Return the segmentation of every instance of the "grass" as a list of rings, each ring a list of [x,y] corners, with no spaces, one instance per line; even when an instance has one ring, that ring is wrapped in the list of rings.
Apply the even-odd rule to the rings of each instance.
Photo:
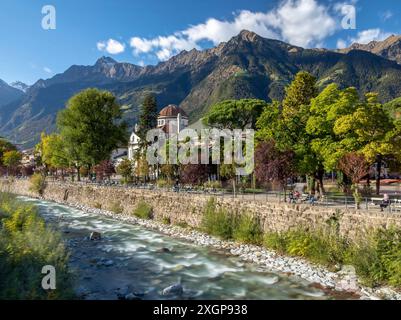
[[[30,179],[30,185],[29,190],[36,193],[41,196],[42,196],[46,187],[45,177],[41,174],[39,173],[35,173]]]
[[[58,299],[69,299],[74,298],[71,275],[68,268],[68,253],[59,234],[45,225],[44,221],[38,214],[36,207],[22,203],[13,196],[0,193],[0,299],[33,300]],[[55,266],[57,283],[56,290],[46,291],[42,289],[41,282],[44,276],[41,272],[42,267],[48,265]]]
[[[142,199],[138,204],[134,211],[133,210],[133,215],[141,219],[148,220],[153,218],[153,208],[144,201]]]
[[[217,208],[217,206],[215,198],[211,198],[206,205],[204,211],[202,219],[202,230],[210,234],[226,240],[233,239],[241,242],[248,243],[257,244],[262,242],[262,232],[259,221],[252,215],[245,213],[237,215],[222,208]]]
[[[397,287],[401,287],[401,230],[392,228],[387,230],[377,230],[368,234],[365,239],[361,239],[357,242],[349,242],[338,235],[325,232],[320,230],[312,231],[301,228],[281,233],[267,233],[264,237],[264,244],[267,248],[272,249],[281,253],[305,258],[313,262],[332,268],[336,265],[353,265],[358,275],[364,284],[372,287],[380,285],[391,285]]]
[[[112,212],[116,214],[122,214],[123,212],[123,207],[122,207],[120,202],[114,202],[110,204],[109,209]]]
[[[263,245],[267,248],[286,255],[301,257],[334,270],[340,265],[353,265],[358,275],[364,284],[369,286],[388,285],[401,288],[401,228],[382,229],[367,232],[365,236],[352,242],[341,236],[339,230],[341,215],[337,212],[327,221],[327,225],[320,229],[312,230],[301,227],[283,232],[263,232],[260,223],[256,217],[248,213],[233,213],[218,206],[215,199],[211,198],[205,206],[202,219],[201,230],[211,235],[227,240],[235,240],[243,243]]]

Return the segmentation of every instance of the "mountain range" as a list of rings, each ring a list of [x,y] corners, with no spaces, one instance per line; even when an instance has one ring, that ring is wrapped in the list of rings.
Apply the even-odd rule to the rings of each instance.
[[[346,50],[334,51],[323,49],[305,49],[281,41],[263,38],[249,31],[242,31],[239,35],[213,48],[201,51],[194,49],[190,51],[183,51],[170,59],[155,66],[142,67],[128,63],[120,63],[109,57],[102,57],[92,66],[73,65],[64,72],[46,80],[39,80],[30,87],[14,84],[14,88],[0,81],[0,134],[25,147],[31,147],[38,141],[40,134],[44,129],[48,132],[54,131],[57,112],[63,108],[70,97],[85,88],[94,87],[111,91],[118,99],[124,111],[124,117],[131,126],[135,123],[141,102],[147,93],[152,92],[156,94],[159,108],[171,103],[179,105],[188,113],[192,122],[198,120],[212,104],[227,98],[258,98],[267,100],[282,99],[286,87],[298,71],[305,70],[315,75],[321,88],[332,82],[338,83],[341,87],[355,86],[361,94],[372,91],[378,92],[381,100],[385,102],[401,96],[401,67],[400,63],[401,37],[391,37],[382,43],[372,43],[368,45],[354,45]]]

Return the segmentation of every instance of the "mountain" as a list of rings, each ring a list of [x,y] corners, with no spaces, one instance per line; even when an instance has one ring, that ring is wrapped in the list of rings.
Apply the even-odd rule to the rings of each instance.
[[[23,97],[23,92],[7,84],[7,83],[0,79],[0,108],[3,106],[8,104],[19,99],[22,95]],[[0,112],[0,116],[1,118],[1,114]]]
[[[334,81],[342,87],[355,86],[361,94],[372,91],[379,92],[381,101],[386,102],[401,96],[401,65],[367,51],[353,50],[347,53],[335,52],[323,49],[305,49],[276,40],[265,39],[252,32],[242,31],[238,36],[211,49],[200,51],[196,50],[184,51],[159,65],[142,67],[127,63],[121,63],[107,57],[102,57],[92,66],[72,66],[64,72],[46,80],[40,80],[30,87],[20,99],[0,108],[0,134],[28,147],[36,143],[42,130],[51,131],[55,129],[55,121],[57,112],[64,107],[67,100],[74,94],[86,88],[91,87],[108,90],[115,94],[123,108],[125,118],[131,126],[135,123],[141,102],[146,93],[153,92],[157,95],[159,108],[171,103],[179,105],[189,114],[191,122],[197,121],[213,103],[230,98],[257,98],[269,100],[282,99],[285,89],[298,71],[305,70],[315,75],[321,88]]]
[[[340,50],[339,51],[343,53],[347,53],[353,50],[360,50],[367,51],[398,63],[401,64],[401,36],[393,35],[383,41],[373,41],[367,44],[363,44],[355,43],[348,48]]]
[[[12,83],[10,83],[10,86],[23,92],[26,93],[26,92],[29,88],[30,87],[26,84],[20,81],[16,81]]]

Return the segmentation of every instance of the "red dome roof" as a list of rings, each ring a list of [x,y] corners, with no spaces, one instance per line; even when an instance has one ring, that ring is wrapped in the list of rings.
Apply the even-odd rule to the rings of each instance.
[[[184,117],[188,117],[184,110],[183,110],[177,106],[171,104],[162,109],[159,114],[159,117],[177,117],[179,113]]]

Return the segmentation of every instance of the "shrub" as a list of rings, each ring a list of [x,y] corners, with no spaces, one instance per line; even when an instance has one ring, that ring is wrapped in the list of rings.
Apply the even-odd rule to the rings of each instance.
[[[204,211],[201,224],[204,231],[212,235],[220,237],[223,239],[231,239],[233,235],[233,228],[235,221],[234,215],[230,213],[223,209],[217,209],[216,204],[215,198],[211,198],[206,205]]]
[[[30,179],[30,185],[29,190],[38,194],[41,196],[42,196],[46,187],[45,177],[41,174],[39,173],[35,173]]]
[[[173,182],[169,180],[162,179],[158,179],[157,182],[157,187],[162,188],[172,187],[173,186]]]
[[[142,200],[142,201],[139,202],[133,213],[133,215],[141,219],[152,219],[153,217],[153,211],[152,207]]]
[[[183,228],[188,228],[189,226],[187,222],[185,221],[180,221],[176,223],[177,226]]]
[[[0,299],[70,299],[74,297],[72,286],[72,279],[68,267],[68,253],[59,234],[46,226],[44,221],[39,215],[36,208],[31,205],[26,205],[18,201],[13,197],[1,195],[0,204],[2,214],[0,217],[0,274],[5,275],[0,277]],[[41,271],[44,265],[51,265],[55,267],[57,271],[57,286],[56,290],[48,291],[43,290],[41,286],[43,275]]]
[[[94,208],[98,209],[102,209],[102,204],[97,202],[94,204]]]
[[[263,233],[260,224],[259,219],[249,214],[243,214],[239,216],[238,220],[235,224],[233,232],[233,238],[238,241],[246,243],[255,244],[261,244],[263,237]]]
[[[204,188],[209,189],[220,189],[222,188],[222,184],[221,181],[209,181],[204,183]]]
[[[115,202],[111,203],[111,204],[109,208],[110,211],[116,214],[121,214],[123,213],[123,209],[120,202]]]
[[[166,225],[170,225],[171,224],[171,220],[170,217],[163,217],[162,219],[162,223]]]
[[[401,230],[399,229],[391,228],[387,230],[378,230],[369,236],[365,241],[358,245],[353,246],[347,253],[347,262],[354,265],[358,273],[367,285],[377,285],[387,283],[394,286],[401,286]]]

